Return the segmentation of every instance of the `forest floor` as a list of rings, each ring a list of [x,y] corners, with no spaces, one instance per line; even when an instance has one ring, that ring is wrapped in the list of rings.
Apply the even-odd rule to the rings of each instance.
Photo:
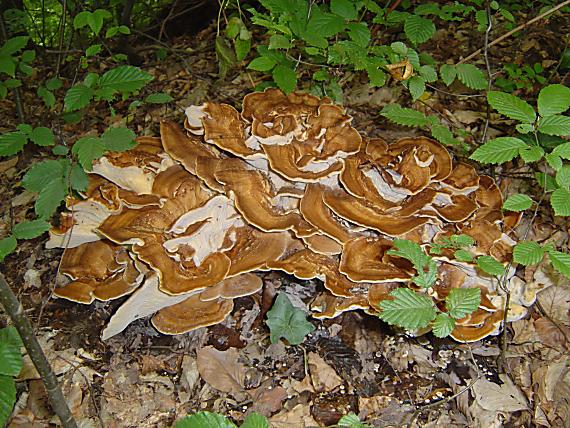
[[[548,282],[526,317],[507,326],[505,353],[497,336],[467,345],[426,335],[410,338],[392,329],[378,319],[360,312],[350,312],[325,322],[309,318],[317,328],[302,345],[271,344],[264,317],[277,290],[285,291],[301,307],[323,286],[317,281],[302,281],[276,273],[265,274],[263,292],[237,300],[231,316],[222,324],[177,336],[159,335],[147,319],[135,321],[123,333],[103,342],[99,333],[120,302],[81,305],[50,297],[58,281],[58,266],[62,251],[44,249],[46,237],[21,242],[16,252],[5,259],[2,269],[33,322],[47,356],[59,376],[73,412],[82,427],[170,427],[177,418],[201,410],[220,412],[239,423],[248,412],[256,411],[269,417],[273,428],[333,426],[343,414],[354,412],[372,426],[473,427],[513,426],[570,426],[570,378],[567,365],[570,347],[570,284],[543,265],[516,273],[529,281],[540,270]],[[111,117],[103,102],[77,125],[68,125],[63,131],[70,137],[123,121],[139,135],[158,135],[159,120],[170,119],[182,124],[184,107],[209,101],[229,103],[239,108],[244,95],[252,90],[255,77],[243,69],[231,71],[225,81],[218,80],[214,47],[215,29],[214,25],[194,36],[182,36],[169,41],[167,59],[157,60],[153,41],[139,39],[144,69],[155,76],[151,90],[169,93],[175,101],[166,106],[142,106],[132,113]],[[490,63],[498,70],[503,63],[541,63],[558,83],[565,76],[553,71],[564,48],[560,39],[569,32],[568,20],[560,16],[534,25],[489,50]],[[353,125],[364,135],[392,140],[401,136],[419,135],[422,131],[389,125],[378,113],[384,105],[395,102],[405,103],[407,97],[395,83],[380,89],[372,88],[353,74],[344,81],[344,106],[354,118]],[[445,121],[466,131],[466,145],[475,146],[487,118],[484,98],[451,96],[438,90],[417,107],[435,112]],[[33,215],[33,195],[19,185],[24,172],[41,157],[29,152],[0,162],[1,230],[7,217],[16,223]],[[55,422],[40,380],[28,360],[18,382],[18,401],[9,427],[44,427]],[[481,47],[483,37],[469,24],[452,24],[435,36],[429,49],[441,61],[454,62]],[[569,220],[555,219],[544,204],[530,224],[528,240],[568,244]],[[514,164],[492,171],[505,194],[537,191],[528,179],[513,178],[528,175],[528,169]],[[28,121],[45,114],[33,88],[23,88]],[[3,128],[15,128],[14,106],[9,98],[0,102]],[[491,136],[506,135],[512,125],[491,114],[489,132]],[[207,374],[200,365],[215,365],[215,374]],[[444,90],[464,94],[465,87],[453,87]],[[518,233],[528,229],[530,219],[524,219]],[[497,359],[504,357],[503,370],[498,370]],[[537,93],[538,84],[526,92]]]

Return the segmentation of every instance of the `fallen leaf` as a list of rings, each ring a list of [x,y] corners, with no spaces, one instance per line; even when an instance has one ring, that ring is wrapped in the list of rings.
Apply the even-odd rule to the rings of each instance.
[[[315,421],[311,415],[309,405],[305,404],[297,404],[292,410],[284,410],[271,418],[270,419],[271,424],[269,425],[273,428],[306,428],[319,426],[319,424]]]
[[[238,362],[238,352],[235,348],[231,348],[226,351],[218,351],[212,346],[207,346],[197,351],[197,364],[199,373],[204,380],[213,387],[221,391],[235,393],[244,390],[245,369],[243,365]]]
[[[523,394],[511,380],[507,375],[500,375],[500,379],[504,382],[502,386],[484,379],[479,379],[473,386],[473,391],[477,402],[483,409],[494,412],[512,412],[528,409],[527,401]]]
[[[318,392],[329,392],[341,385],[343,382],[334,369],[330,366],[317,354],[311,351],[308,355],[308,360],[309,370],[314,388]]]
[[[253,402],[253,404],[250,410],[253,412],[257,412],[265,416],[269,416],[273,413],[281,409],[283,401],[288,397],[287,391],[282,386],[271,387],[272,381],[268,380],[258,388],[254,390],[248,390]]]

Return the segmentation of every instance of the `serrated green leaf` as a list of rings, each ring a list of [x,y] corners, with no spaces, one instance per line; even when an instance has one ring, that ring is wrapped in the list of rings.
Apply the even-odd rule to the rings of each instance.
[[[303,342],[306,335],[315,330],[314,326],[306,320],[306,313],[300,309],[294,307],[291,303],[286,294],[280,293],[277,297],[273,306],[267,313],[267,319],[266,323],[270,330],[270,337],[271,343],[277,343],[280,338],[284,338],[292,345],[296,345]]]
[[[256,58],[255,58],[248,64],[247,68],[252,70],[259,71],[268,71],[274,68],[277,63],[274,59],[266,56],[261,56]]]
[[[540,91],[537,102],[539,114],[543,117],[557,114],[565,112],[570,106],[570,89],[566,86],[558,84],[553,84],[545,87]]]
[[[239,428],[270,428],[269,423],[266,417],[258,413],[254,412],[247,415],[244,421]]]
[[[82,84],[77,84],[70,88],[66,93],[64,100],[65,111],[73,111],[81,109],[88,105],[92,98],[94,94],[94,90],[91,88]]]
[[[46,87],[39,87],[37,91],[38,96],[40,96],[43,100],[46,106],[46,107],[51,108],[55,105],[56,99],[53,93],[45,88]]]
[[[456,319],[460,319],[473,312],[478,308],[481,300],[481,289],[477,288],[453,288],[446,298],[446,308],[450,316]]]
[[[46,88],[51,91],[56,90],[62,87],[64,85],[63,84],[62,80],[56,77],[53,78],[49,79],[48,79],[45,84]]]
[[[16,88],[22,86],[22,83],[20,79],[8,79],[3,82],[6,88],[11,89]]]
[[[558,187],[554,177],[550,175],[542,173],[543,172],[535,172],[534,176],[539,185],[547,192],[551,192],[557,189]]]
[[[224,79],[230,69],[236,65],[237,61],[236,55],[229,42],[223,35],[218,35],[215,40],[215,49],[216,55],[218,59],[219,71],[219,75],[221,79]]]
[[[570,165],[563,165],[556,173],[556,177],[555,177],[557,184],[561,187],[565,187],[566,189],[570,188]]]
[[[367,47],[370,42],[371,38],[371,34],[369,29],[367,25],[362,22],[356,23],[348,23],[346,27],[348,32],[349,38],[360,46],[363,47]]]
[[[140,90],[149,82],[153,80],[153,76],[141,70],[137,67],[126,65],[119,66],[108,71],[101,76],[98,83],[99,89],[107,90],[128,94]]]
[[[489,91],[487,94],[487,99],[489,103],[495,110],[511,119],[517,120],[521,122],[532,123],[536,120],[536,114],[532,106],[525,101],[517,97],[507,93],[495,91]]]
[[[251,48],[251,38],[244,40],[239,38],[234,41],[235,52],[237,61],[241,61],[244,60],[248,53],[250,52]]]
[[[106,145],[101,138],[93,137],[82,137],[76,141],[72,148],[72,153],[76,155],[81,166],[87,171],[91,171],[93,161],[101,157],[106,149]]]
[[[370,82],[369,83],[371,87],[382,87],[386,83],[386,79],[387,77],[385,72],[377,68],[373,67],[367,69],[367,74]]]
[[[370,426],[361,422],[359,418],[355,413],[351,412],[346,415],[343,415],[337,423],[338,428],[339,427],[348,428],[369,428]]]
[[[9,236],[2,239],[0,239],[0,262],[2,262],[6,256],[10,254],[16,249],[17,245],[17,240],[13,236]]]
[[[394,52],[395,53],[401,56],[403,56],[407,55],[408,51],[408,49],[405,43],[398,41],[396,42],[391,43],[390,47]]]
[[[8,39],[0,48],[0,54],[7,55],[11,55],[19,51],[24,48],[27,44],[29,40],[29,36],[18,36]]]
[[[178,420],[175,425],[175,428],[237,428],[237,426],[221,415],[206,411],[202,411]]]
[[[113,151],[122,151],[129,150],[136,146],[135,138],[136,134],[132,131],[127,128],[121,127],[115,128],[109,128],[101,135],[101,139],[104,145],[104,150]]]
[[[407,37],[411,42],[415,45],[422,43],[428,40],[432,37],[436,30],[434,23],[431,20],[417,15],[411,14],[406,19],[404,23],[404,30]]]
[[[36,58],[36,54],[35,50],[26,50],[22,53],[21,60],[24,62],[29,63],[35,59]]]
[[[570,142],[566,142],[568,143],[564,143],[557,146],[553,149],[552,154],[560,157],[567,160],[570,160]]]
[[[545,152],[541,147],[535,146],[527,146],[527,147],[519,149],[519,154],[526,163],[539,161],[544,156]]]
[[[435,319],[432,327],[432,331],[435,336],[439,338],[443,338],[448,336],[453,330],[455,326],[455,319],[450,317],[447,313],[439,313]]]
[[[288,49],[292,46],[291,45],[290,39],[283,35],[279,34],[275,34],[270,37],[269,42],[269,49],[273,50],[278,49]]]
[[[425,327],[436,317],[436,309],[431,298],[423,294],[418,293],[406,288],[399,288],[389,293],[395,300],[385,300],[380,303],[380,307],[381,311],[379,317],[386,322],[410,330],[414,330]]]
[[[417,127],[425,126],[429,124],[428,120],[424,114],[414,109],[404,108],[397,104],[389,104],[383,108],[380,114],[395,123],[406,126]]]
[[[74,164],[71,169],[70,182],[72,189],[81,192],[87,191],[89,181],[89,177],[83,169],[79,164]]]
[[[50,229],[51,225],[43,219],[36,219],[38,220],[24,221],[14,226],[12,231],[15,238],[20,239],[32,239],[37,237],[41,235]]]
[[[23,186],[30,191],[39,192],[51,181],[57,179],[63,179],[65,170],[65,163],[57,160],[47,160],[36,164],[30,168],[30,169],[25,175],[22,181]]]
[[[537,264],[543,259],[544,254],[544,250],[537,242],[531,241],[521,241],[514,247],[513,252],[513,258],[514,262],[527,266]]]
[[[492,257],[490,256],[481,256],[477,258],[477,266],[486,273],[492,275],[498,276],[504,274],[506,268],[502,264]]]
[[[343,17],[333,13],[322,12],[319,8],[313,7],[311,15],[306,28],[308,33],[325,38],[333,36],[342,31],[345,27],[345,23]]]
[[[437,72],[435,68],[433,66],[429,65],[422,65],[419,71],[420,75],[424,78],[426,82],[430,82],[431,83],[437,81]]]
[[[466,86],[471,89],[485,89],[487,86],[487,80],[485,76],[481,70],[471,64],[460,64],[455,66],[457,74],[457,78]]]
[[[14,380],[11,376],[0,375],[0,424],[4,425],[7,420],[12,412],[16,399],[16,388]]]
[[[441,143],[445,145],[453,145],[460,144],[458,140],[454,138],[453,134],[447,126],[441,125],[435,125],[431,127],[431,133],[434,138]]]
[[[570,117],[566,116],[558,115],[554,115],[541,118],[539,122],[538,131],[548,135],[563,136],[570,135]]]
[[[515,126],[516,130],[522,134],[526,134],[533,131],[535,129],[534,128],[533,124],[527,123],[520,123]]]
[[[0,55],[0,73],[4,73],[12,77],[15,77],[15,75],[17,63],[13,57]]]
[[[553,153],[555,152],[552,152],[545,155],[545,159],[550,167],[557,171],[561,169],[563,165],[563,161],[562,161],[561,157],[558,156]]]
[[[171,96],[165,93],[155,93],[149,95],[145,98],[145,102],[155,104],[163,104],[171,102],[173,99]]]
[[[52,216],[63,201],[67,195],[67,186],[63,179],[55,179],[46,184],[41,190],[35,203],[35,211],[39,218],[47,219]]]
[[[272,73],[273,79],[277,85],[281,90],[287,94],[291,92],[295,89],[297,81],[296,73],[294,69],[290,67],[285,65],[279,64],[273,69]]]
[[[23,123],[16,125],[17,130],[23,134],[27,136],[28,136],[32,133],[33,129],[31,125]]]
[[[87,11],[81,11],[74,17],[73,24],[74,29],[79,29],[83,27],[88,25],[88,18],[91,14],[91,12]]]
[[[412,241],[401,239],[394,239],[394,248],[388,251],[387,254],[404,258],[410,261],[413,265],[417,272],[417,275],[411,280],[417,285],[423,288],[427,288],[432,286],[435,283],[437,275],[437,267],[435,261],[428,256],[420,245]]]
[[[483,163],[497,164],[506,162],[511,160],[519,154],[519,149],[527,147],[526,143],[520,139],[512,137],[500,137],[486,143],[475,150],[475,151],[470,157],[470,159]]]
[[[16,132],[11,132],[0,135],[0,156],[10,156],[20,152],[28,141],[27,136],[21,132],[15,131]]]
[[[522,194],[516,194],[511,196],[504,202],[503,206],[503,210],[513,211],[518,212],[528,209],[532,206],[533,201],[529,196]]]
[[[95,44],[93,45],[88,47],[85,51],[85,56],[88,57],[94,56],[98,54],[102,51],[102,46],[99,44]]]
[[[330,8],[331,12],[344,18],[347,20],[355,20],[358,15],[355,6],[353,2],[349,0],[331,0],[330,4]]]
[[[412,97],[414,101],[418,99],[422,96],[426,89],[425,82],[424,78],[420,76],[412,76],[408,81],[408,88]]]
[[[558,251],[553,250],[549,250],[548,253],[553,267],[560,273],[566,277],[570,279],[570,254]]]
[[[551,198],[551,204],[556,216],[570,216],[570,190],[563,188],[558,188],[552,193]]]
[[[40,146],[49,146],[53,145],[55,141],[55,137],[51,129],[44,127],[36,127],[31,133],[29,137],[31,141]]]
[[[454,252],[454,255],[457,260],[461,262],[472,262],[474,258],[473,256],[469,251],[460,249]]]

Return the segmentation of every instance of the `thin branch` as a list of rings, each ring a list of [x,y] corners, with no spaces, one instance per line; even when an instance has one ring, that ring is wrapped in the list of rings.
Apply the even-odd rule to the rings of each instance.
[[[531,25],[547,16],[568,5],[570,5],[570,0],[567,0],[550,9],[536,17],[522,24],[489,43],[488,47],[491,47],[497,44],[519,31]],[[461,64],[469,61],[477,56],[482,53],[483,49],[479,49],[465,58],[459,61],[457,64]]]
[[[62,15],[60,20],[59,35],[59,50],[60,52],[64,50],[63,44],[64,44],[65,27],[67,11],[67,0],[63,0],[62,11]],[[59,77],[60,67],[61,67],[62,55],[61,53],[58,53],[55,74],[56,77]]]
[[[56,377],[34,333],[29,320],[26,316],[22,305],[14,294],[4,277],[0,272],[0,302],[11,319],[19,334],[31,360],[39,373],[45,386],[49,401],[53,410],[60,420],[63,428],[77,428],[77,424],[73,417],[61,390]]]
[[[492,17],[490,7],[490,1],[488,0],[486,2],[486,15],[488,23],[485,33],[484,42],[484,56],[488,78],[488,86],[487,91],[490,91],[492,88],[493,77],[490,63],[488,54],[489,44],[489,37],[492,27]],[[488,102],[486,104],[486,118],[483,133],[481,140],[481,144],[485,144],[487,140],[488,130],[490,123],[490,106]]]

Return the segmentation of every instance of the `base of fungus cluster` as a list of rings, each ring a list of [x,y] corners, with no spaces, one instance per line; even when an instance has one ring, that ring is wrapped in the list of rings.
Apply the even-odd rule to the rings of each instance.
[[[139,137],[137,146],[130,151],[105,155],[95,162],[83,200],[68,200],[69,213],[62,214],[61,227],[52,230],[48,247],[65,247],[61,269],[72,281],[54,292],[56,296],[84,304],[114,299],[130,294],[103,331],[104,340],[123,331],[133,320],[152,315],[152,324],[164,334],[178,334],[221,322],[233,311],[233,299],[257,293],[263,285],[258,273],[277,269],[301,279],[320,278],[326,291],[316,297],[311,305],[315,318],[333,318],[346,311],[361,309],[374,315],[396,287],[413,287],[414,268],[407,260],[387,253],[396,237],[411,240],[426,248],[437,238],[464,233],[475,239],[474,254],[491,255],[507,266],[515,242],[509,234],[518,218],[502,211],[502,195],[491,177],[479,176],[471,165],[454,161],[452,156],[441,144],[423,137],[402,139],[393,143],[362,137],[351,124],[352,118],[328,99],[300,93],[284,94],[274,88],[245,96],[241,113],[229,105],[211,103],[187,108],[184,132],[175,123],[162,122],[160,137]],[[437,256],[438,280],[432,289],[425,290],[440,306],[452,288],[473,287],[481,289],[481,305],[474,313],[458,321],[450,336],[459,341],[474,341],[500,332],[505,297],[495,280],[478,270],[474,264],[457,260],[452,252]],[[510,283],[516,288],[507,320],[522,318],[537,293],[515,277],[511,268]]]

